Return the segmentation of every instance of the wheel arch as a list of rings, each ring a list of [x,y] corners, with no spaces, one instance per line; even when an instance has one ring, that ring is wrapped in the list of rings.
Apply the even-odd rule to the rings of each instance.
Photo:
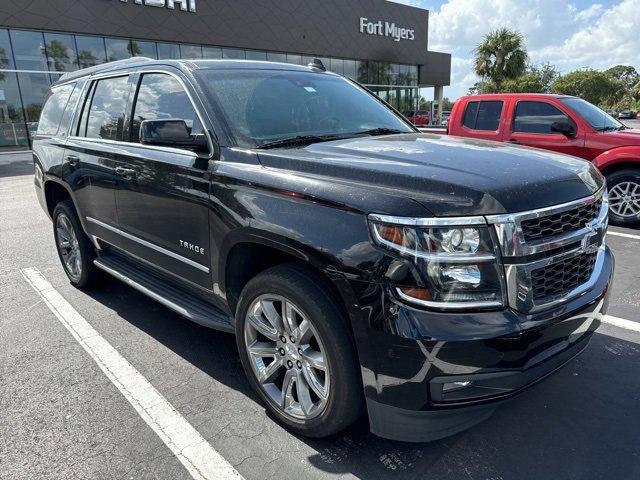
[[[594,165],[606,176],[616,171],[627,169],[633,169],[640,170],[640,146],[629,146],[625,147],[620,147],[609,150],[596,157],[593,161]]]
[[[290,239],[277,240],[272,238],[266,238],[254,235],[242,236],[221,251],[219,269],[220,289],[224,292],[231,313],[235,315],[240,294],[248,282],[258,274],[272,267],[285,264],[294,264],[306,269],[312,277],[323,285],[330,296],[347,319],[351,330],[351,311],[349,307],[355,303],[355,295],[342,275],[330,267],[330,263],[303,245],[292,245]]]

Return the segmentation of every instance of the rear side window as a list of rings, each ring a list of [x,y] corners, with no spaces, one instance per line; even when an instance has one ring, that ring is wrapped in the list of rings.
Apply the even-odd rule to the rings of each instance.
[[[192,135],[203,134],[204,130],[195,110],[186,92],[178,80],[167,74],[152,73],[143,75],[138,92],[134,112],[131,137],[131,142],[139,142],[139,136],[141,123],[146,120],[160,120],[165,119],[184,120]]]
[[[41,113],[37,131],[38,135],[56,135],[59,129],[60,123],[73,91],[75,84],[69,84],[53,88],[51,93],[46,101]]]
[[[521,101],[517,103],[515,114],[513,132],[545,134],[560,134],[551,130],[552,124],[556,122],[567,122],[573,124],[567,115],[554,106],[546,102],[530,101]]]
[[[67,103],[67,106],[61,119],[58,131],[60,135],[66,136],[70,126],[73,116],[77,104],[82,91],[82,86],[76,86],[73,91]]]
[[[471,129],[475,130],[494,131],[498,130],[503,107],[503,101],[472,101],[467,104],[463,121],[463,125]]]
[[[129,92],[128,77],[122,77],[108,78],[97,81],[87,101],[79,130],[79,135],[94,138],[113,140],[119,140],[122,136],[127,101]]]

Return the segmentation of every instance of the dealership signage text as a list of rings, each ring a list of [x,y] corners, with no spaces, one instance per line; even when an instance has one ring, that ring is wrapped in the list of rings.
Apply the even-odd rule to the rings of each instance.
[[[131,0],[136,4],[149,6],[156,7],[173,9],[178,8],[183,11],[196,12],[196,0]],[[127,0],[120,0],[121,2],[126,3],[129,1]]]
[[[386,22],[380,21],[374,22],[365,17],[360,17],[360,32],[369,35],[377,35],[391,37],[397,42],[401,40],[409,40],[413,41],[415,37],[414,29],[403,28],[397,26],[392,22]]]

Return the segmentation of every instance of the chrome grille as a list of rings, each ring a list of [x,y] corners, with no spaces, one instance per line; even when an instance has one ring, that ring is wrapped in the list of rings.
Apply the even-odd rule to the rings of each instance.
[[[604,262],[605,238],[608,221],[608,202],[606,191],[602,188],[592,196],[565,204],[514,214],[488,216],[487,221],[495,227],[505,267],[507,293],[509,305],[516,310],[527,313],[543,310],[576,297],[593,287]]]
[[[597,252],[596,253],[584,254],[579,255],[531,271],[531,277],[534,301],[544,300],[545,298],[554,297],[568,293],[588,281],[592,274],[596,262]]]
[[[581,228],[597,217],[602,205],[602,199],[599,199],[595,202],[587,205],[583,205],[570,210],[538,218],[522,221],[521,226],[524,237],[526,242],[536,241],[570,232]]]

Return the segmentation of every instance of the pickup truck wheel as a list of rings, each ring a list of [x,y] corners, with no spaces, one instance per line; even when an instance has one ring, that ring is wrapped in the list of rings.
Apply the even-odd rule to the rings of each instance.
[[[242,364],[251,384],[280,423],[299,434],[311,437],[324,437],[340,431],[361,416],[363,409],[363,396],[358,364],[350,333],[343,315],[329,294],[321,287],[322,280],[314,277],[316,273],[292,264],[272,268],[253,278],[243,290],[239,300],[236,321],[236,337]]]
[[[85,288],[95,284],[98,277],[97,269],[93,263],[95,252],[93,246],[85,234],[81,226],[72,201],[66,200],[57,204],[53,212],[54,236],[59,257],[65,272],[69,279],[71,284],[78,288]]]
[[[613,173],[607,177],[607,183],[609,194],[609,204],[610,222],[615,225],[627,227],[634,227],[640,225],[640,171],[636,170],[623,170]]]

